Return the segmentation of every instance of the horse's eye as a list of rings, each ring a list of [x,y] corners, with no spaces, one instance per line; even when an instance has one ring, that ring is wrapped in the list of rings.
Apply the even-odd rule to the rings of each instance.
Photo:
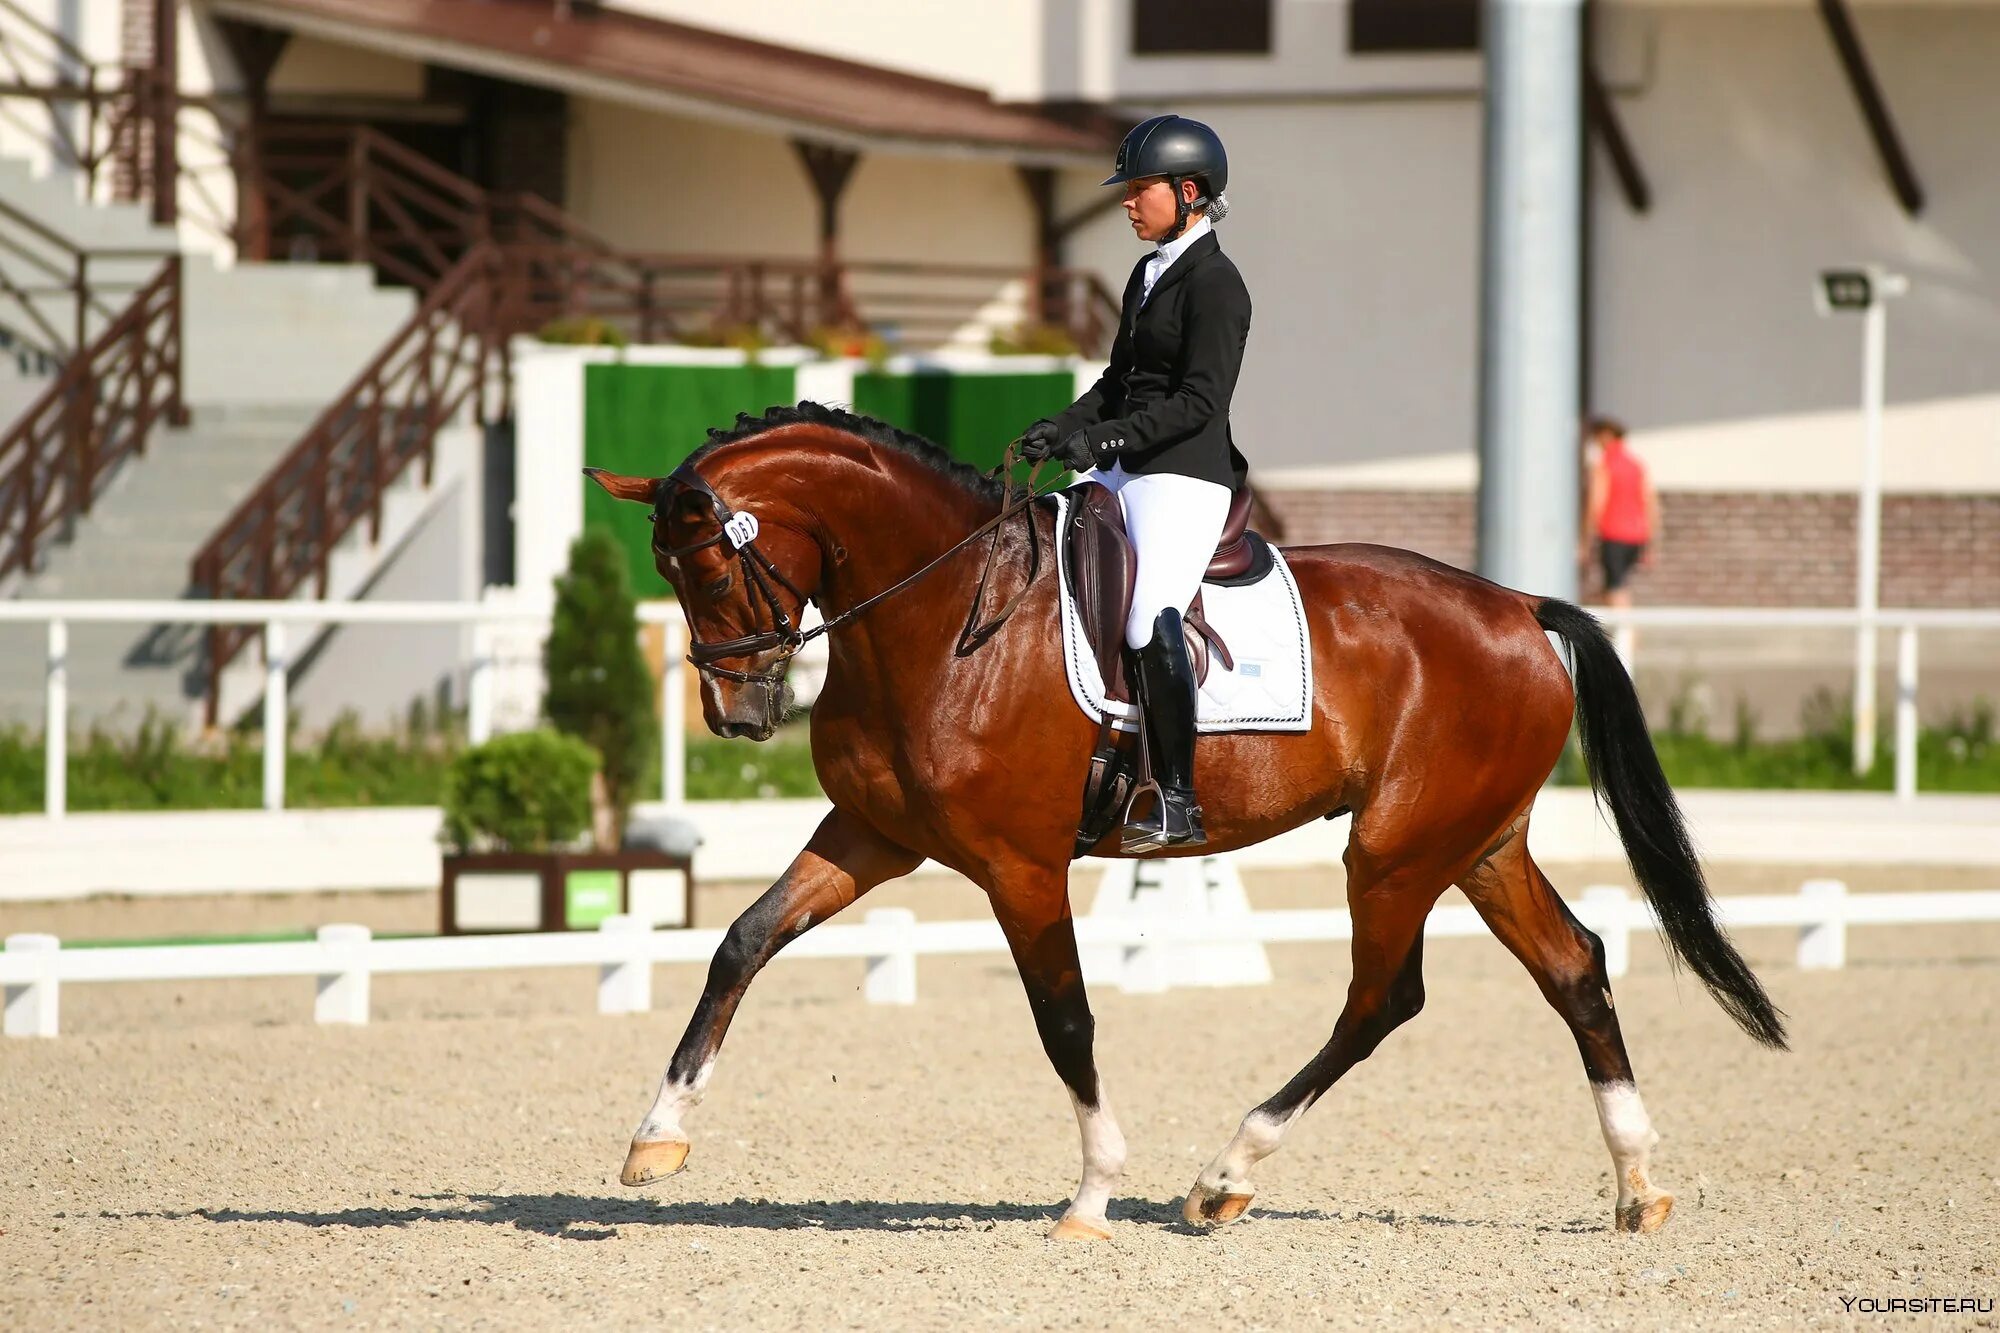
[[[712,599],[718,599],[728,593],[733,584],[733,572],[714,580],[707,586],[707,595]]]

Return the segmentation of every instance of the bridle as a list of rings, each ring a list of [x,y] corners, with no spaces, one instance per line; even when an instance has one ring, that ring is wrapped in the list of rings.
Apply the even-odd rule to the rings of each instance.
[[[1007,479],[1001,512],[910,575],[807,631],[795,626],[773,586],[775,582],[802,606],[808,599],[757,545],[761,524],[751,511],[733,509],[695,469],[692,460],[683,463],[666,478],[649,517],[656,527],[652,546],[656,556],[676,559],[727,542],[745,573],[745,584],[761,596],[774,628],[720,641],[691,640],[687,659],[702,675],[775,689],[780,685],[790,661],[813,639],[826,635],[924,577],[966,546],[991,532],[994,541],[974,597],[973,609],[957,646],[960,656],[976,648],[1009,618],[1032,583],[1039,568],[1039,545],[1032,517],[1029,522],[1030,566],[1028,578],[990,623],[978,624],[987,584],[997,563],[1000,525],[1046,493],[1036,490],[1043,463],[1036,462],[1018,498],[1014,497],[1011,473],[1022,441],[1010,443],[994,473]],[[703,497],[720,528],[713,535],[677,548],[659,545],[665,527],[659,520],[675,493],[674,487]],[[727,659],[753,657],[777,649],[783,653],[760,671],[745,671],[717,664]]]

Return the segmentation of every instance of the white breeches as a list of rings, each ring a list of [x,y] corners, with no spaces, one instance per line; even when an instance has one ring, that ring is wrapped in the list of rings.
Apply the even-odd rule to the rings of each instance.
[[[1118,497],[1127,530],[1136,551],[1135,588],[1125,631],[1127,646],[1136,649],[1150,642],[1159,612],[1171,608],[1184,613],[1196,594],[1226,521],[1233,494],[1228,488],[1213,482],[1175,474],[1128,474],[1115,460],[1108,470],[1094,469],[1082,475],[1082,480],[1104,486]]]

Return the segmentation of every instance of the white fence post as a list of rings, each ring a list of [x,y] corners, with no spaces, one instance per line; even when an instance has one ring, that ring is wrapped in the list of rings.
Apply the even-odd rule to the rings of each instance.
[[[917,962],[914,937],[915,913],[902,908],[886,908],[868,911],[863,923],[889,938],[881,952],[867,956],[864,995],[868,1003],[910,1005],[917,1001]]]
[[[1820,920],[1801,926],[1796,961],[1800,970],[1836,970],[1844,967],[1846,954],[1846,919],[1845,912],[1846,884],[1837,880],[1812,880],[1801,885],[1800,896],[1820,909],[1823,914]]]
[[[1894,790],[1900,800],[1914,800],[1917,790],[1918,714],[1917,703],[1918,679],[1918,640],[1916,626],[1905,624],[1899,631],[1897,662],[1897,695],[1895,723]]]
[[[61,944],[58,938],[49,934],[26,933],[7,936],[4,949],[10,959],[32,956],[49,964],[51,973],[22,983],[9,984],[5,988],[4,1035],[8,1037],[31,1037],[54,1038],[58,1033],[59,983],[52,971]]]
[[[1629,676],[1633,674],[1635,667],[1637,634],[1635,625],[1621,619],[1613,633],[1614,649]]]
[[[598,928],[608,942],[615,942],[623,956],[601,965],[598,992],[598,1010],[601,1014],[644,1013],[652,1008],[652,963],[645,947],[650,933],[649,925],[639,917],[621,913],[605,917]]]
[[[1601,938],[1604,952],[1606,974],[1613,978],[1623,977],[1629,970],[1631,950],[1631,896],[1623,886],[1592,886],[1585,889],[1582,900],[1584,922]]]
[[[287,648],[284,622],[272,620],[264,626],[264,647],[266,674],[264,703],[263,808],[267,811],[278,811],[284,809],[288,711],[287,694]]]
[[[67,745],[67,675],[68,629],[66,620],[55,618],[49,621],[47,628],[47,670],[45,704],[45,814],[52,819],[61,819],[66,811]]]
[[[470,645],[471,655],[467,683],[467,740],[470,745],[480,745],[491,738],[494,706],[494,634],[486,622],[476,620],[470,627]]]
[[[662,799],[672,807],[686,803],[686,720],[683,625],[676,607],[675,614],[662,621],[663,638],[662,701],[661,715],[662,723]]]
[[[370,996],[370,974],[366,953],[373,934],[368,927],[350,924],[333,924],[320,927],[316,939],[327,949],[329,971],[319,975],[314,1010],[315,1022],[322,1024],[366,1025],[368,1019]]]

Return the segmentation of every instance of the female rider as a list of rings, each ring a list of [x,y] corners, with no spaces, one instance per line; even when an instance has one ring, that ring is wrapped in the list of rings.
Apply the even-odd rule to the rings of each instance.
[[[1106,185],[1123,185],[1125,210],[1136,235],[1156,248],[1136,265],[1124,290],[1120,326],[1104,375],[1068,410],[1030,425],[1023,438],[1027,458],[1056,458],[1116,494],[1136,553],[1135,588],[1124,635],[1129,665],[1138,688],[1162,799],[1155,810],[1123,829],[1122,846],[1127,853],[1206,841],[1192,785],[1196,682],[1182,630],[1182,614],[1195,595],[1248,465],[1233,444],[1228,413],[1252,315],[1250,300],[1237,269],[1221,251],[1212,226],[1226,213],[1227,160],[1221,141],[1205,124],[1166,114],[1144,121],[1125,137]]]

